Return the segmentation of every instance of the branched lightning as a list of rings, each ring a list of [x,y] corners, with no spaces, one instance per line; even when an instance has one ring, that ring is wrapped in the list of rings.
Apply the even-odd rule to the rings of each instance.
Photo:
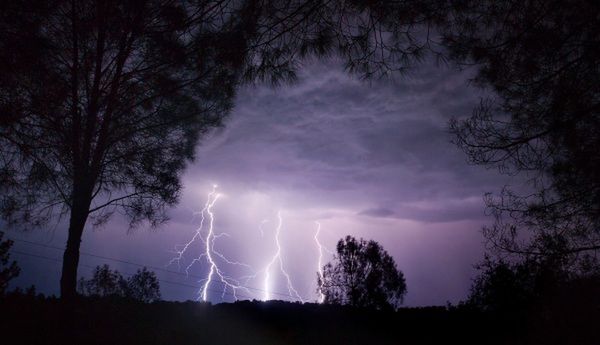
[[[215,240],[224,237],[231,237],[226,232],[216,233],[214,228],[215,216],[213,208],[220,196],[215,185],[209,194],[202,210],[194,213],[194,217],[200,217],[200,223],[191,239],[183,245],[175,246],[175,255],[166,266],[177,264],[180,271],[183,264],[187,264],[184,271],[189,275],[191,268],[196,264],[206,263],[208,267],[206,278],[200,280],[201,286],[198,292],[198,299],[204,301],[208,300],[211,284],[220,282],[223,287],[221,298],[230,290],[234,298],[238,300],[237,291],[242,290],[251,295],[250,290],[262,290],[246,286],[248,282],[264,275],[263,300],[270,300],[274,294],[281,294],[272,291],[272,281],[274,266],[278,266],[278,269],[285,278],[288,292],[287,296],[304,302],[303,298],[294,287],[290,276],[284,267],[282,256],[282,247],[280,241],[280,235],[283,221],[280,210],[277,214],[278,221],[276,226],[274,239],[276,250],[267,265],[261,271],[255,271],[247,264],[229,259],[215,248]],[[219,264],[242,266],[250,273],[237,279],[231,277],[225,274]],[[193,244],[197,242],[201,245],[201,252],[188,262],[185,257],[189,253],[199,248]],[[264,226],[270,220],[263,220],[259,226],[261,237],[264,237]],[[321,266],[322,254],[320,247],[319,266]],[[315,241],[320,245],[316,236]]]
[[[216,191],[217,187],[215,184],[212,190],[208,195],[204,208],[198,213],[201,218],[200,224],[192,238],[185,244],[175,249],[176,256],[170,261],[168,265],[176,264],[180,267],[185,254],[193,243],[198,240],[202,242],[203,246],[203,252],[192,260],[186,267],[186,274],[188,274],[191,267],[196,263],[206,260],[209,266],[209,270],[206,278],[201,280],[203,284],[199,292],[199,296],[203,301],[207,301],[209,288],[215,277],[222,283],[223,287],[221,298],[223,298],[229,288],[237,301],[237,290],[243,290],[249,293],[248,288],[241,285],[239,281],[228,276],[221,270],[216,260],[217,257],[227,264],[241,266],[251,270],[250,266],[246,264],[228,259],[214,247],[215,240],[221,237],[229,237],[228,233],[222,233],[216,234],[214,230],[214,214],[212,209],[220,195]],[[203,239],[203,229],[207,214],[208,218],[208,229]]]
[[[321,229],[321,225],[318,221],[314,223],[316,223],[317,227],[316,234],[315,232],[314,239],[316,244],[318,248],[318,263],[317,272],[319,280],[318,281],[319,285],[318,288],[319,297],[318,298],[318,303],[323,303],[325,296],[322,291],[321,287],[322,287],[323,274],[322,263],[323,253],[323,249],[318,237]]]
[[[317,272],[319,279],[318,293],[319,293],[318,300],[317,298],[318,303],[323,303],[325,298],[325,297],[321,289],[322,285],[323,273],[323,251],[324,251],[331,255],[334,255],[334,253],[321,243],[319,239],[319,235],[321,230],[321,225],[319,221],[315,221],[317,228],[314,236],[314,240],[318,249],[318,253]]]
[[[304,302],[303,298],[299,295],[298,291],[294,288],[289,275],[285,269],[284,270],[283,261],[281,255],[281,245],[279,239],[280,234],[282,226],[282,221],[281,212],[279,211],[277,215],[278,219],[278,223],[276,229],[275,237],[276,251],[274,255],[264,269],[265,278],[264,281],[264,300],[269,300],[271,297],[271,288],[270,284],[271,270],[272,266],[277,262],[279,265],[279,269],[282,274],[286,279],[287,286],[290,297],[295,297],[302,302]]]

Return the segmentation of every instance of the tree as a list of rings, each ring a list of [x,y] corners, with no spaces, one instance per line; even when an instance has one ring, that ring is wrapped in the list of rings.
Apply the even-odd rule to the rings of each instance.
[[[357,241],[354,237],[348,236],[337,243],[337,253],[332,261],[323,267],[323,276],[318,275],[318,291],[323,294],[325,303],[339,304],[380,309],[395,309],[402,303],[406,290],[406,283],[402,272],[398,270],[392,257],[376,242],[372,240],[368,241],[361,239]]]
[[[597,148],[600,144],[600,49],[600,24],[597,19],[600,12],[598,1],[575,1],[518,2],[465,1],[454,7],[445,31],[445,44],[449,47],[455,62],[478,65],[477,84],[492,91],[490,98],[483,101],[470,118],[453,122],[451,126],[458,144],[466,153],[472,163],[498,168],[502,173],[524,176],[529,183],[526,189],[517,190],[506,187],[498,196],[487,194],[486,203],[495,219],[495,224],[483,230],[492,250],[498,253],[542,257],[559,262],[567,267],[578,267],[577,261],[593,259],[600,248],[600,154]]]
[[[17,0],[0,3],[0,192],[0,214],[12,224],[43,225],[50,220],[66,216],[68,220],[68,234],[60,283],[62,297],[68,299],[75,296],[80,243],[86,223],[103,224],[116,210],[130,217],[132,227],[145,220],[155,226],[166,220],[164,210],[177,202],[181,188],[179,177],[188,162],[194,158],[194,149],[203,133],[220,124],[231,107],[236,88],[243,81],[267,81],[273,84],[294,79],[300,58],[310,55],[326,56],[335,52],[344,59],[349,70],[368,77],[395,70],[402,71],[421,58],[426,45],[415,38],[416,25],[430,20],[427,8],[436,2],[377,3],[324,1],[180,1],[164,0],[142,1],[115,1]]]
[[[81,277],[78,284],[81,293],[88,296],[108,297],[109,296],[124,296],[124,293],[127,283],[120,273],[116,270],[111,270],[107,264],[101,266],[97,266],[94,270],[92,278],[88,280]]]
[[[125,297],[146,303],[150,303],[161,299],[160,287],[159,282],[154,272],[146,270],[145,266],[142,270],[138,270],[135,274],[128,279],[125,290]]]
[[[533,260],[526,260],[514,263],[510,263],[504,260],[495,260],[487,256],[477,267],[481,273],[474,279],[468,299],[468,304],[483,310],[494,311],[512,312],[526,309],[536,302],[542,294],[554,288],[567,280],[566,272],[562,271],[552,263]]]
[[[157,301],[161,298],[159,282],[154,272],[148,271],[145,266],[142,270],[137,270],[137,273],[126,279],[116,270],[111,270],[108,265],[103,265],[95,268],[92,278],[88,280],[80,277],[79,284],[79,290],[83,295],[101,297],[105,297],[116,296],[130,299],[146,303]]]
[[[0,296],[3,296],[8,286],[9,281],[19,275],[20,269],[17,265],[15,261],[12,261],[9,265],[10,254],[9,256],[9,251],[12,245],[13,245],[13,241],[9,240],[2,241],[4,233],[0,231]]]
[[[193,158],[194,147],[203,132],[217,125],[230,107],[236,73],[235,65],[239,59],[238,47],[213,44],[210,49],[199,49],[208,40],[223,41],[223,35],[232,35],[240,24],[235,19],[222,24],[219,31],[197,27],[197,36],[185,35],[192,28],[185,22],[193,20],[177,2],[152,3],[109,1],[58,1],[53,3],[41,1],[35,4],[7,3],[2,5],[2,37],[0,45],[3,77],[0,84],[2,159],[1,171],[3,192],[2,210],[7,219],[41,225],[58,212],[69,216],[68,240],[63,259],[61,294],[68,299],[75,294],[80,239],[89,215],[96,224],[104,222],[118,208],[130,218],[133,226],[145,219],[156,225],[165,220],[164,209],[177,201],[180,189],[179,177],[187,161]],[[216,21],[213,13],[203,18],[207,24]]]

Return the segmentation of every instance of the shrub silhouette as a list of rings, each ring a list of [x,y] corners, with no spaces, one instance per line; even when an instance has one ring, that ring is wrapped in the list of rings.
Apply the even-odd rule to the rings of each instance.
[[[92,278],[88,280],[80,277],[79,284],[79,292],[86,296],[107,297],[116,296],[134,300],[146,303],[157,301],[161,298],[159,282],[154,272],[147,270],[146,267],[137,271],[137,273],[126,279],[116,270],[111,270],[109,266],[105,265],[96,267]]]

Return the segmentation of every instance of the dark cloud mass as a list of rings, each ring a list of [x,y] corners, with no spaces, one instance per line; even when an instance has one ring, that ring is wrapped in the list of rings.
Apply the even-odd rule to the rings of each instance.
[[[372,208],[361,211],[357,214],[362,215],[373,217],[380,217],[384,218],[393,216],[395,214],[394,211],[388,209],[382,208]]]
[[[84,250],[163,267],[172,255],[169,251],[192,236],[197,223],[192,222],[192,214],[201,208],[211,185],[216,183],[223,194],[215,208],[217,230],[229,233],[229,237],[219,238],[218,248],[224,254],[259,268],[267,262],[273,250],[273,227],[266,226],[262,236],[258,226],[267,218],[273,223],[276,212],[281,209],[284,222],[281,238],[284,251],[283,257],[298,291],[309,299],[315,300],[316,249],[314,244],[315,220],[322,223],[321,242],[333,249],[337,240],[347,234],[377,240],[393,255],[406,276],[409,291],[406,300],[407,305],[443,304],[447,301],[456,302],[466,296],[473,271],[472,265],[480,259],[483,250],[479,230],[486,221],[482,199],[483,192],[498,190],[505,182],[494,172],[467,165],[463,154],[453,145],[447,129],[450,117],[469,115],[483,94],[468,85],[469,71],[458,71],[428,63],[408,77],[397,77],[395,81],[362,81],[349,77],[336,62],[321,63],[307,61],[296,84],[276,89],[258,85],[245,87],[239,92],[235,108],[224,127],[214,131],[204,139],[198,149],[196,161],[189,167],[183,179],[185,187],[180,204],[170,212],[171,222],[151,234],[141,231],[127,235],[125,221],[117,217],[101,230],[87,230],[83,243]],[[163,285],[163,297],[177,299],[194,299],[194,290]],[[202,276],[207,268],[200,265],[194,268],[195,275]],[[65,228],[58,230],[54,243],[61,243]],[[21,280],[44,285],[25,273]],[[232,275],[244,274],[236,267],[228,269]],[[57,276],[47,282],[47,286],[58,285]],[[263,283],[259,280],[248,283],[256,287]],[[274,288],[286,290],[280,281]],[[163,279],[181,278],[167,275]],[[183,282],[196,283],[193,278]]]

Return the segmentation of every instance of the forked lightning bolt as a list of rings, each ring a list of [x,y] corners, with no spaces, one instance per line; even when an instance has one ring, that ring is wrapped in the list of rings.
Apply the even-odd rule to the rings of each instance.
[[[318,268],[317,266],[318,282],[319,283],[318,290],[319,296],[317,301],[319,302],[317,303],[323,303],[325,296],[321,290],[323,277],[322,260],[323,256],[321,243],[319,241],[318,237],[321,229],[321,225],[319,222],[315,222],[317,226],[317,229],[314,238],[316,244],[318,248]]]
[[[315,242],[318,249],[318,253],[317,272],[319,279],[320,284],[322,284],[323,274],[323,251],[326,251],[331,255],[335,254],[320,243],[319,239],[319,235],[321,230],[321,225],[319,221],[315,221],[317,228],[314,237]],[[324,303],[325,296],[321,289],[322,285],[318,285],[318,291],[319,295],[317,299],[318,303]]]
[[[304,302],[303,298],[299,294],[297,290],[293,287],[290,276],[284,268],[282,259],[281,254],[281,245],[279,239],[282,226],[282,221],[281,212],[279,211],[277,215],[278,221],[275,237],[276,251],[274,255],[267,265],[264,269],[265,274],[264,287],[264,300],[269,300],[271,297],[271,284],[270,280],[271,276],[271,270],[272,266],[278,263],[279,269],[282,274],[286,279],[287,286],[288,290],[290,296],[298,299],[302,302]]]
[[[230,260],[221,253],[215,249],[215,239],[230,235],[226,233],[215,233],[214,226],[215,217],[213,208],[220,196],[217,192],[217,186],[214,185],[212,191],[208,194],[206,202],[202,210],[193,214],[200,217],[200,224],[193,236],[187,243],[176,247],[176,255],[167,265],[177,264],[180,269],[187,253],[191,251],[195,242],[202,242],[202,251],[189,262],[184,269],[187,275],[194,264],[206,262],[209,267],[206,278],[199,281],[203,284],[199,291],[199,298],[207,302],[211,284],[219,281],[223,287],[221,297],[222,299],[229,289],[237,301],[237,291],[242,290],[250,294],[249,287],[242,285],[241,280],[245,284],[254,279],[260,274],[264,274],[264,300],[270,300],[272,294],[279,294],[271,291],[271,282],[274,266],[277,266],[284,278],[285,276],[289,297],[305,302],[293,285],[290,276],[283,266],[282,247],[280,241],[280,236],[283,220],[280,212],[276,213],[278,220],[275,235],[276,252],[263,270],[256,272],[247,264]],[[243,266],[251,273],[238,280],[226,275],[219,266],[219,262],[231,265]],[[263,219],[259,227],[261,237],[264,237],[263,225],[269,222]],[[322,254],[320,250],[319,265],[320,267]]]
[[[208,297],[208,292],[214,279],[218,279],[223,286],[221,297],[223,299],[229,288],[233,296],[237,301],[237,290],[243,290],[249,293],[248,289],[240,284],[239,281],[228,276],[221,270],[216,260],[217,257],[227,264],[241,266],[251,269],[249,265],[227,259],[224,255],[216,250],[214,246],[216,239],[225,236],[230,236],[226,233],[215,234],[214,227],[214,214],[212,209],[220,195],[216,191],[217,187],[215,184],[212,190],[208,195],[204,208],[199,213],[201,219],[200,224],[192,238],[178,250],[176,248],[176,256],[170,261],[168,265],[176,263],[180,266],[184,256],[193,243],[198,240],[202,242],[203,246],[203,252],[192,260],[186,267],[186,274],[188,274],[191,267],[196,263],[206,260],[209,266],[209,270],[206,278],[201,280],[203,284],[199,292],[199,296],[203,301],[207,301]],[[203,239],[203,228],[207,216],[208,218],[208,229]]]

